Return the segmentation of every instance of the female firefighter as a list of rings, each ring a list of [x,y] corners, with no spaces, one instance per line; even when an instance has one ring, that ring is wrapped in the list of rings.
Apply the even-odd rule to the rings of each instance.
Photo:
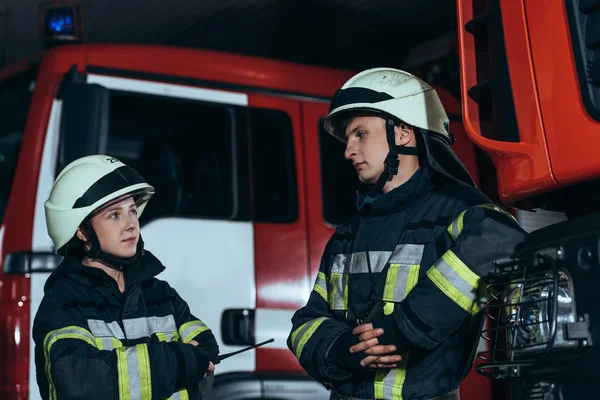
[[[57,178],[45,206],[47,228],[56,250],[64,259],[45,284],[44,296],[34,321],[33,332],[37,378],[42,398],[47,399],[100,398],[105,399],[202,398],[205,375],[213,371],[217,360],[218,346],[209,328],[192,314],[187,304],[168,283],[154,277],[165,268],[157,258],[144,248],[138,219],[153,193],[153,188],[132,168],[109,156],[95,155],[81,158],[67,165]]]

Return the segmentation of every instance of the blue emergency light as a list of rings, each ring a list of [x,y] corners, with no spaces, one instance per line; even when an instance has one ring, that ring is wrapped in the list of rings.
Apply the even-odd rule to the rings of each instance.
[[[74,20],[73,9],[69,7],[65,7],[63,8],[56,8],[48,11],[45,18],[46,37],[67,36],[75,37]]]

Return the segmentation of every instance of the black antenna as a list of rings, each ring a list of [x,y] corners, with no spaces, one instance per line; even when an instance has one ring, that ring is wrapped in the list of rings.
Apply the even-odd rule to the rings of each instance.
[[[262,346],[269,343],[274,342],[274,338],[272,338],[268,340],[242,349],[234,352],[224,354],[217,356],[219,357],[219,361],[221,361],[232,356],[236,355],[249,350]]]

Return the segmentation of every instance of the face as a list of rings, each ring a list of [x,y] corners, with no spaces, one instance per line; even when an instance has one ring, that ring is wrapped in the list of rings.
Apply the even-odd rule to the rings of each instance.
[[[118,257],[128,258],[135,255],[140,234],[140,230],[137,212],[137,206],[132,197],[128,197],[104,209],[94,215],[90,221],[93,228],[99,240],[101,248],[105,252]],[[77,235],[83,240],[87,240],[80,230]]]
[[[346,149],[344,154],[346,159],[351,161],[358,174],[359,180],[364,183],[371,185],[375,184],[377,180],[384,170],[384,162],[389,150],[387,142],[385,126],[385,119],[375,116],[360,116],[352,119],[345,129],[345,134],[347,141]]]

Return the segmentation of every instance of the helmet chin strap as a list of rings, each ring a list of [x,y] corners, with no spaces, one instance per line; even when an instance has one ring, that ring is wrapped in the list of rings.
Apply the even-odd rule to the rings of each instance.
[[[90,223],[88,227],[87,232],[91,246],[90,249],[85,252],[85,256],[91,259],[96,259],[104,262],[106,266],[116,270],[121,271],[141,258],[144,254],[144,243],[140,234],[136,249],[136,253],[130,258],[119,257],[103,251],[100,246],[99,240]]]
[[[389,151],[384,162],[384,170],[376,182],[369,191],[369,195],[375,195],[381,192],[386,183],[392,179],[394,175],[398,174],[400,161],[398,157],[400,154],[418,156],[418,149],[415,147],[409,147],[396,145],[395,136],[395,121],[389,117],[386,122],[386,135],[389,148]]]

